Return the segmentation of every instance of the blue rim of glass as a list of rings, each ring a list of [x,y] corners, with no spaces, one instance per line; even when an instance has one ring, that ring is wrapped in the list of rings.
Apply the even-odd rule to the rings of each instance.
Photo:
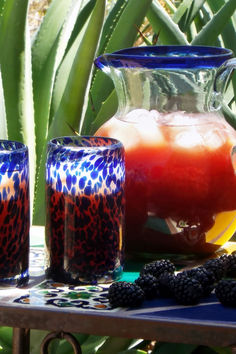
[[[12,172],[25,170],[27,168],[28,170],[28,149],[27,145],[17,141],[0,139],[0,175],[4,175],[7,171],[9,179],[12,173]]]
[[[48,150],[64,151],[74,151],[87,150],[91,150],[94,152],[93,153],[97,151],[112,150],[123,148],[123,147],[122,143],[118,140],[113,138],[100,136],[93,136],[83,135],[81,136],[64,136],[58,137],[51,139],[48,143]],[[104,145],[100,145],[96,143],[101,139],[108,143]],[[90,144],[91,141],[94,141],[94,144]],[[86,145],[86,141],[88,142]]]
[[[118,140],[109,137],[97,136],[87,136],[63,136],[54,138],[49,141],[47,147],[47,157],[46,166],[51,166],[49,165],[54,164],[58,161],[67,163],[69,161],[70,163],[77,162],[82,158],[86,156],[89,156],[94,154],[103,156],[107,156],[114,153],[122,156],[124,155],[124,148],[122,143]],[[96,144],[96,141],[100,139],[104,140],[110,144],[100,145]],[[92,140],[95,142],[92,146],[88,144]],[[83,144],[81,144],[81,140],[83,140]],[[88,142],[86,145],[86,141]]]
[[[28,147],[24,144],[20,142],[11,140],[0,139],[0,154],[16,154],[25,153],[27,150],[28,152]],[[5,146],[2,146],[3,145]]]
[[[160,46],[147,46],[126,48],[109,54],[109,53],[102,55],[95,59],[94,64],[100,69],[104,71],[106,67],[123,68],[121,67],[134,68],[141,68],[156,69],[161,68],[165,69],[174,68],[208,68],[219,67],[226,61],[234,57],[233,52],[229,49],[211,46],[171,45],[162,45]]]
[[[99,149],[116,148],[122,146],[121,142],[116,139],[108,137],[96,136],[91,136],[83,135],[81,136],[64,136],[51,139],[48,144],[56,148],[64,148],[72,150],[84,149],[88,148]],[[101,139],[108,143],[107,145],[97,145],[96,142],[100,139]],[[94,141],[93,145],[86,144],[86,141]],[[75,145],[70,145],[70,143],[75,143]]]

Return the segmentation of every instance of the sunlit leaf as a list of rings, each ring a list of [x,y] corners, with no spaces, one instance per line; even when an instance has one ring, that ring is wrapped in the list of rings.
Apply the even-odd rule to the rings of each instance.
[[[3,89],[2,85],[2,81],[1,72],[0,73],[0,139],[7,139],[8,136],[7,131],[7,122],[6,117],[5,102]]]
[[[108,97],[102,104],[99,111],[96,115],[95,119],[92,121],[89,132],[87,133],[93,135],[98,129],[101,125],[105,123],[107,119],[107,117],[112,117],[116,112],[118,105],[117,94],[116,96],[115,88]]]
[[[81,0],[53,0],[53,1],[46,14],[32,45],[32,69],[34,96],[35,120],[35,128],[37,145],[36,150],[38,161],[41,157],[41,155],[48,129],[50,108],[52,93],[56,71],[63,57],[79,11],[81,6]]]
[[[161,43],[166,45],[170,44],[174,45],[174,44],[178,45],[179,44],[184,45],[188,44],[188,42],[184,33],[180,30],[178,26],[171,18],[161,5],[157,2],[153,2],[149,8],[148,12],[147,13],[147,17],[150,22],[154,30],[157,34],[160,30],[160,34],[159,36]]]
[[[72,46],[67,55],[72,55],[72,64],[63,94],[57,111],[49,128],[48,135],[44,140],[42,156],[37,177],[36,193],[34,211],[34,222],[37,224],[43,224],[45,216],[42,210],[45,210],[45,203],[44,194],[41,192],[44,187],[46,148],[47,140],[56,136],[71,134],[70,126],[77,131],[82,114],[83,107],[86,101],[86,93],[89,85],[91,74],[91,70],[103,22],[105,7],[105,0],[97,0],[91,15],[85,25],[83,29],[78,35],[75,41],[75,48]]]
[[[222,40],[223,38],[224,47],[227,48],[231,49],[235,54],[236,52],[236,38],[235,34],[236,30],[236,26],[234,23],[233,18],[232,16],[226,24],[221,34]],[[224,0],[208,0],[208,4],[214,13],[215,13],[220,10],[220,8],[225,4]],[[232,82],[233,88],[231,96],[231,100],[235,95],[236,98],[236,75],[233,75],[231,80]]]
[[[6,133],[9,139],[24,142],[29,148],[29,154],[31,167],[30,172],[32,203],[33,197],[33,190],[35,171],[35,145],[34,122],[33,97],[32,90],[31,63],[31,45],[28,26],[27,27],[28,4],[28,0],[10,0],[1,2],[0,31],[0,59],[1,75],[0,96],[1,122],[2,130],[1,135],[6,137]]]
[[[102,27],[105,10],[105,0],[97,0],[93,11],[88,21],[84,30],[78,37],[77,50],[75,54],[69,77],[67,79],[67,83],[57,112],[56,113],[49,130],[49,138],[60,135],[63,130],[64,133],[69,130],[65,127],[67,122],[75,129],[77,129],[80,120],[82,116],[82,112],[85,102],[85,98],[90,79],[93,62],[96,50],[96,45],[99,41],[100,31]]]
[[[191,5],[193,1],[194,0],[183,0],[179,5],[172,17],[172,20],[176,23],[178,23],[184,15]]]
[[[50,110],[50,114],[49,125],[54,116],[60,104],[67,82],[66,78],[69,76],[72,66],[77,49],[82,37],[78,38],[78,34],[82,31],[95,5],[96,0],[90,0],[82,9],[78,15],[73,31],[69,39],[65,55],[57,71],[53,89],[52,96],[52,100]]]
[[[137,36],[137,31],[135,25],[139,27],[145,16],[146,12],[150,5],[151,0],[118,0],[109,17],[104,25],[104,29],[102,34],[101,43],[97,55],[102,54],[105,52],[110,53],[123,48],[132,46]],[[96,69],[96,73],[93,79],[90,91],[90,94],[94,102],[95,114],[97,114],[100,109],[102,102],[104,102],[113,89],[113,84],[110,78],[100,71]],[[88,105],[81,130],[81,133],[85,134],[90,131],[90,127],[94,118],[94,112],[90,104]],[[103,117],[107,119],[110,117]],[[120,4],[120,7],[116,4]],[[114,21],[111,26],[112,21]]]
[[[187,31],[195,17],[199,12],[201,9],[203,5],[206,0],[194,0],[188,7],[185,12],[183,17],[182,17],[178,23],[181,30],[186,31]]]
[[[7,125],[8,135],[10,139],[26,142],[26,136],[28,133],[28,127],[32,123],[33,115],[28,115],[28,126],[25,124],[25,116],[23,115],[26,96],[28,92],[29,78],[25,71],[26,69],[25,61],[28,57],[25,46],[26,36],[26,23],[28,7],[28,0],[9,0],[1,3],[1,11],[2,15],[0,18],[0,60],[2,80],[2,85],[4,93],[5,105],[5,110],[7,118]],[[29,101],[29,106],[33,103]],[[35,133],[31,131],[31,136]]]
[[[218,36],[222,31],[236,9],[236,1],[234,0],[229,0],[212,18],[202,29],[193,40],[191,43],[193,45],[210,45],[215,42]]]
[[[223,113],[226,119],[231,126],[235,129],[236,129],[236,114],[229,108],[227,104],[223,103]]]

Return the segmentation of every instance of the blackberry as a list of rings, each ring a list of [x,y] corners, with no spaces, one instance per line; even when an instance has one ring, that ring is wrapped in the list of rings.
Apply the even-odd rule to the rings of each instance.
[[[160,295],[159,288],[159,283],[157,279],[153,275],[149,274],[142,274],[144,275],[140,275],[135,281],[135,284],[139,286],[144,292],[145,296],[147,299],[151,299],[159,296]]]
[[[227,268],[229,264],[229,255],[227,254],[223,254],[217,259],[220,259],[223,263],[225,268],[227,269]]]
[[[123,281],[112,283],[108,290],[108,298],[109,302],[112,307],[133,307],[141,305],[144,299],[144,293],[142,289],[136,284],[129,282]]]
[[[213,273],[210,269],[206,269],[205,267],[201,266],[188,270],[184,271],[181,273],[191,278],[193,278],[199,281],[199,282],[202,286],[203,290],[203,294],[204,296],[208,296],[211,293],[215,286],[215,277]]]
[[[236,275],[236,254],[234,253],[233,253],[227,256],[227,267],[226,276],[230,276],[235,277]]]
[[[162,272],[158,278],[159,288],[160,296],[165,297],[172,297],[173,295],[173,290],[172,290],[175,277],[176,276],[172,273],[166,272]]]
[[[231,306],[236,307],[236,281],[234,280],[227,279],[223,279],[219,281],[215,289],[215,292],[216,296],[221,303],[226,306]]]
[[[176,275],[173,285],[173,293],[175,298],[178,303],[185,305],[193,305],[199,303],[199,302],[203,295],[203,290],[201,285],[198,280],[189,277],[185,275],[180,273],[177,277]]]
[[[153,261],[153,262],[145,264],[141,271],[141,274],[147,274],[147,273],[151,274],[157,278],[159,277],[161,273],[165,272],[174,273],[175,269],[176,270],[174,265],[170,260],[166,259],[162,259],[162,260]]]
[[[207,270],[211,270],[213,273],[215,277],[216,281],[217,281],[224,277],[227,271],[227,265],[224,259],[220,258],[215,258],[207,260],[203,265]]]

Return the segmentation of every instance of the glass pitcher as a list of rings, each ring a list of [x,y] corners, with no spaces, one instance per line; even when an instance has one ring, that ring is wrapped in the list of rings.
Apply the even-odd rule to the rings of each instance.
[[[230,74],[236,66],[236,60],[230,50],[216,47],[196,46],[149,46],[129,48],[98,57],[94,64],[112,78],[117,93],[119,106],[116,114],[97,131],[96,135],[113,137],[120,140],[125,147],[126,169],[126,254],[183,254],[196,257],[214,253],[230,239],[236,230],[236,183],[234,149],[236,142],[236,132],[225,120],[221,110],[223,96]]]

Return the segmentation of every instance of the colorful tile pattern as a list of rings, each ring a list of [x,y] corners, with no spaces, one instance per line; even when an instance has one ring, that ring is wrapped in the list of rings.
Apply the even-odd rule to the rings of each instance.
[[[42,306],[63,308],[68,307],[78,308],[82,310],[111,310],[106,296],[107,292],[107,286],[69,286],[62,283],[58,283],[51,281],[43,281],[43,282],[29,290],[27,293],[15,299],[14,298],[14,303],[24,304],[28,304],[36,306]]]
[[[122,308],[112,309],[109,304],[106,295],[109,284],[99,285],[73,286],[44,279],[44,275],[34,275],[43,270],[44,250],[39,248],[31,249],[30,260],[30,274],[33,274],[28,288],[24,288],[0,289],[0,305],[4,302],[12,303],[19,306],[22,304],[37,307],[44,307],[57,309],[69,308],[75,311],[88,311],[105,312],[109,313],[113,312],[126,313],[126,316],[142,319],[156,319],[182,321],[186,322],[207,323],[214,322],[223,325],[236,327],[236,308],[226,308],[221,305],[214,294],[212,294],[197,305],[191,306],[185,306],[179,305],[172,299],[156,299],[144,302],[140,308]]]
[[[95,286],[91,285],[79,286],[69,285],[48,280],[44,280],[44,248],[31,248],[30,257],[30,270],[31,278],[30,282],[31,288],[27,289],[18,289],[17,294],[21,295],[12,299],[13,303],[22,304],[28,304],[34,306],[42,306],[63,308],[68,307],[78,308],[81,310],[110,310],[115,311],[110,307],[106,296],[108,285],[103,285]],[[39,284],[33,285],[35,280],[39,279]],[[1,289],[0,294],[1,296]]]

